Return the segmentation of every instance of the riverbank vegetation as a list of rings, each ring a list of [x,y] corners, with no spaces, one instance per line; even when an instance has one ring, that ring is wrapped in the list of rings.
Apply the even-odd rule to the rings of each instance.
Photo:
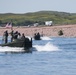
[[[22,26],[33,25],[35,23],[39,23],[39,25],[44,25],[45,21],[53,21],[54,26],[55,25],[59,25],[60,23],[60,25],[67,24],[76,24],[76,13],[68,13],[64,12],[50,11],[38,11],[40,12],[35,12],[22,14],[18,14],[10,13],[0,14],[0,26],[2,26],[7,23],[10,22],[12,22],[14,26]]]

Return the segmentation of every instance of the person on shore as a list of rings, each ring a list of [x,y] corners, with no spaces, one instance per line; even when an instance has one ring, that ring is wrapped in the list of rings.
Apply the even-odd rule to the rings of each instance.
[[[3,35],[4,36],[5,44],[8,42],[8,31],[6,30]]]

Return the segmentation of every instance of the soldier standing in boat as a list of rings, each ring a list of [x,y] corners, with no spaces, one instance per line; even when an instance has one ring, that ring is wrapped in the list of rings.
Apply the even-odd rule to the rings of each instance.
[[[11,36],[11,43],[13,41],[14,31],[12,30],[10,34]]]
[[[4,36],[4,40],[6,44],[8,41],[8,31],[6,30],[3,35]]]
[[[16,40],[18,39],[18,33],[19,35],[18,31],[16,31],[13,36],[15,41]]]
[[[24,41],[25,37],[24,32],[21,37],[21,39],[23,39]]]

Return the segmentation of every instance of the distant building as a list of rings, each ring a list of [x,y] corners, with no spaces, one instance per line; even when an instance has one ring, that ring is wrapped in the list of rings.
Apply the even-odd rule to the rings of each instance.
[[[50,26],[51,26],[53,22],[51,21],[45,21],[45,25]]]

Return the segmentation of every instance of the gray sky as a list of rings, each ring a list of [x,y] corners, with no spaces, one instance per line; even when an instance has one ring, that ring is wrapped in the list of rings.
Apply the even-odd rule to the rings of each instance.
[[[33,12],[45,10],[50,11],[56,11],[65,12],[76,13],[76,0],[0,0],[0,13],[22,13]]]

